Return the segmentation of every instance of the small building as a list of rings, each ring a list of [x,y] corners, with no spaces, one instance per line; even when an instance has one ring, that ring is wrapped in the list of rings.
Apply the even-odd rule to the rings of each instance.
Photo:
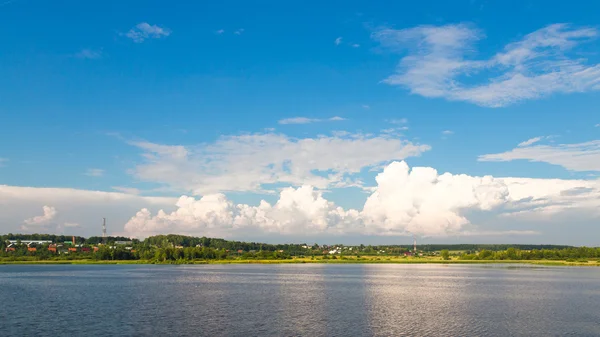
[[[33,247],[28,247],[28,252],[36,252],[37,250],[37,248]]]
[[[236,251],[239,253],[243,253],[244,251],[240,249]]]
[[[67,251],[72,252],[77,252],[77,248],[71,247],[67,249],[69,250]]]
[[[48,247],[48,251],[55,253],[57,252],[57,248],[55,247]]]
[[[98,247],[94,246],[93,249],[94,252],[96,252],[100,249]]]
[[[14,252],[15,250],[15,248],[13,247],[8,247],[4,250],[7,252]]]
[[[85,252],[90,252],[90,248],[86,247],[84,247],[80,249],[82,250],[80,251]]]
[[[405,252],[402,254],[405,256],[412,256],[412,253],[409,251]]]
[[[115,244],[118,245],[131,245],[132,243],[132,241],[115,241]]]

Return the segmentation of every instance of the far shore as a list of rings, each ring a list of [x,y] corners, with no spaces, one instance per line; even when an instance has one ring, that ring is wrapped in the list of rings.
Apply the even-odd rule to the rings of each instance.
[[[25,260],[21,261],[13,260],[0,260],[0,265],[58,265],[62,264],[81,265],[105,265],[128,264],[141,264],[145,265],[154,264],[304,264],[308,263],[327,264],[447,264],[522,264],[556,266],[581,266],[600,267],[600,261],[593,260],[587,261],[543,260],[461,260],[457,259],[445,260],[438,258],[398,258],[394,257],[364,258],[359,259],[351,257],[341,259],[323,259],[300,258],[269,260],[239,259],[213,260],[175,261],[160,262],[149,260],[87,260],[83,259],[79,260]]]

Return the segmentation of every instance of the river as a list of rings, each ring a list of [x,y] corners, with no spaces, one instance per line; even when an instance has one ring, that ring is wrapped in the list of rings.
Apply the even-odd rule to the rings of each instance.
[[[328,336],[600,336],[600,268],[515,265],[410,265],[358,264],[344,265],[322,264],[274,265],[0,265],[0,336]]]

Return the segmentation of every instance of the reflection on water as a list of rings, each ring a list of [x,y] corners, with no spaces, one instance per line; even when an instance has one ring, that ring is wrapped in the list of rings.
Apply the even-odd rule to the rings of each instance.
[[[305,265],[102,266],[0,266],[0,336],[42,335],[187,336],[510,336],[517,335],[540,336],[600,336],[600,268],[526,267],[456,265]]]

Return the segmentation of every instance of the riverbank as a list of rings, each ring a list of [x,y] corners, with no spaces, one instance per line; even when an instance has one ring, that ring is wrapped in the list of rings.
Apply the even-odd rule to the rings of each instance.
[[[345,257],[336,259],[308,258],[299,258],[272,260],[237,259],[215,260],[173,261],[160,262],[149,260],[26,260],[22,261],[8,260],[0,260],[0,265],[5,264],[37,264],[41,265],[62,264],[74,264],[78,265],[85,264],[105,265],[110,264],[294,264],[298,263],[303,264],[307,263],[328,264],[524,264],[558,266],[585,266],[600,267],[600,261],[595,260],[585,261],[545,260],[461,260],[457,259],[445,260],[438,258],[373,257]]]

